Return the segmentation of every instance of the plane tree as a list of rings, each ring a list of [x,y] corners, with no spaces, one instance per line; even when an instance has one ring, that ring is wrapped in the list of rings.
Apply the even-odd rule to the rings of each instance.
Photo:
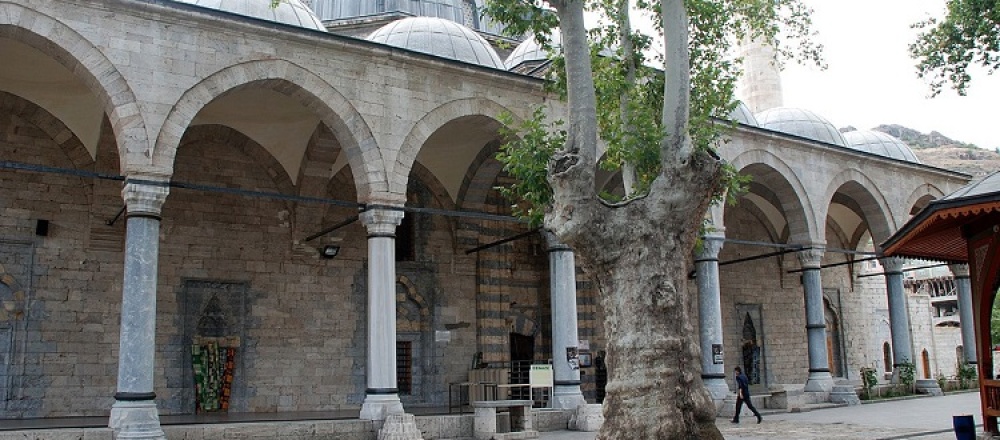
[[[716,409],[700,378],[699,346],[688,285],[689,259],[698,240],[708,207],[746,183],[713,151],[724,138],[725,118],[737,104],[732,95],[740,64],[729,55],[738,40],[778,41],[779,30],[784,32],[778,52],[818,62],[820,48],[810,42],[810,11],[797,0],[636,0],[488,0],[485,13],[516,35],[532,34],[544,44],[558,26],[560,55],[553,64],[550,87],[566,99],[565,121],[548,121],[543,110],[520,126],[511,127],[506,145],[498,156],[517,183],[501,190],[515,199],[514,212],[530,218],[572,248],[597,286],[604,315],[609,378],[604,406],[605,423],[597,439],[722,439],[715,425]],[[627,189],[615,195],[597,191],[595,179],[599,158],[602,168],[624,170]],[[634,11],[651,13],[654,18],[654,36],[632,30],[629,18]],[[584,21],[586,9],[604,16],[601,25],[589,31]],[[598,157],[598,135],[609,145],[603,160]]]

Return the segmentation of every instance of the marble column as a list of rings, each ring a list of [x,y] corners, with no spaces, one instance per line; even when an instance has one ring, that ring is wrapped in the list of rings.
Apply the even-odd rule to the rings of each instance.
[[[964,358],[958,361],[974,365],[977,364],[977,350],[975,338],[975,334],[970,273],[968,265],[962,264],[954,264],[949,266],[954,276],[957,290],[959,312]]]
[[[403,218],[403,211],[375,209],[361,213],[360,217],[368,232],[368,274],[367,381],[366,397],[361,409],[360,418],[368,420],[385,420],[389,414],[405,413],[398,395],[396,357],[395,230]]]
[[[798,253],[802,269],[802,280],[804,291],[808,344],[809,376],[805,386],[805,391],[816,392],[828,392],[832,390],[834,383],[830,372],[827,345],[825,315],[820,266],[826,248],[815,247]]]
[[[169,191],[169,186],[147,182],[143,183],[126,180],[122,193],[127,209],[124,273],[117,386],[114,403],[111,410],[109,425],[114,431],[116,439],[166,439],[160,425],[154,390],[157,271],[160,217],[161,209]]]
[[[910,335],[910,327],[907,302],[903,284],[903,269],[904,261],[901,257],[880,258],[886,280],[888,301],[893,360],[893,372],[898,371],[897,367],[903,363],[913,363],[912,346]],[[894,381],[896,376],[894,373]]]
[[[571,248],[561,243],[550,233],[546,233],[550,267],[550,286],[552,325],[552,338],[554,385],[552,407],[558,409],[575,409],[582,404],[586,404],[580,386],[581,382],[578,360],[572,365],[567,358],[567,349],[578,351],[579,336],[574,253]]]
[[[726,380],[726,373],[724,364],[723,333],[718,256],[723,246],[724,236],[720,234],[713,234],[703,237],[701,248],[696,251],[695,262],[697,275],[696,280],[699,297],[699,326],[703,382],[715,401],[723,401],[730,392]]]

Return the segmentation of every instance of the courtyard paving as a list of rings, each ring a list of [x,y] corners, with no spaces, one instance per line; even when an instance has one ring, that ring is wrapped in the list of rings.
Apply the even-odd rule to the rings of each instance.
[[[937,397],[925,397],[865,404],[857,406],[821,409],[798,413],[764,413],[764,421],[760,424],[753,423],[753,416],[745,413],[743,423],[737,425],[729,423],[728,418],[719,418],[716,423],[727,440],[822,440],[830,439],[899,440],[909,439],[928,440],[954,440],[956,436],[953,431],[953,415],[973,414],[979,435],[982,431],[979,392],[969,392]],[[593,440],[597,434],[564,431],[542,433],[541,440]]]

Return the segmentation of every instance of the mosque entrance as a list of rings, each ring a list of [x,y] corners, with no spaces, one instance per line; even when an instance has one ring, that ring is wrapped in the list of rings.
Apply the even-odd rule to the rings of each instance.
[[[839,319],[837,314],[828,301],[824,299],[824,307],[826,330],[826,339],[828,360],[830,372],[833,377],[845,377],[845,372],[842,345],[841,327],[839,323]]]
[[[742,368],[751,386],[767,386],[766,376],[764,354],[764,338],[761,315],[761,307],[758,303],[750,305],[737,305],[740,330],[739,358],[738,363]]]
[[[509,381],[510,384],[528,384],[531,365],[534,358],[534,337],[513,332],[509,334],[511,367]],[[511,399],[530,399],[530,390],[523,387],[515,387],[511,389]]]

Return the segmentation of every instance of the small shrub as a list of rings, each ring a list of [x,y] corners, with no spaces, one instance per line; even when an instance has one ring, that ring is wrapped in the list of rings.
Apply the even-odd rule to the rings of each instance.
[[[905,385],[907,389],[911,390],[915,382],[915,373],[916,369],[914,364],[910,362],[905,362],[898,366],[900,384]]]
[[[971,365],[960,361],[957,370],[956,376],[959,388],[963,389],[967,389],[972,387],[978,378],[978,375],[975,368]]]
[[[874,368],[866,367],[861,369],[862,383],[866,400],[872,399],[872,391],[878,384],[878,380],[876,372]]]

